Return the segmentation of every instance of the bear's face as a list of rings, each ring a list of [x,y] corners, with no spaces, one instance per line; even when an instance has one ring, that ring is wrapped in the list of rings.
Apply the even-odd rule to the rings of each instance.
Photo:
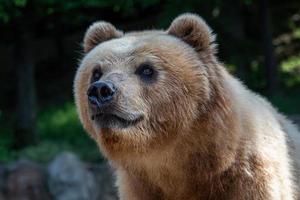
[[[163,145],[192,128],[193,121],[205,110],[205,106],[210,97],[210,86],[206,66],[214,56],[213,39],[207,26],[197,15],[184,15],[174,20],[168,31],[153,31],[130,33],[124,35],[110,24],[105,22],[96,23],[90,27],[85,36],[84,43],[85,55],[77,72],[74,84],[75,98],[80,118],[85,128],[98,143],[105,153],[136,151],[145,151],[154,145]]]

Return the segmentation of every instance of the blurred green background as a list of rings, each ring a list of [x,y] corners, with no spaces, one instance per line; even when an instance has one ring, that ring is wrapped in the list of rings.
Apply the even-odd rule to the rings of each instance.
[[[66,150],[73,151],[86,161],[95,162],[103,160],[96,145],[84,132],[77,117],[73,101],[72,84],[75,72],[82,54],[81,42],[86,28],[93,22],[97,20],[105,20],[109,21],[125,31],[158,28],[166,29],[174,17],[183,12],[193,12],[202,16],[212,28],[217,35],[217,41],[219,45],[219,58],[227,67],[229,71],[237,76],[250,88],[269,98],[280,110],[288,115],[300,115],[300,0],[283,1],[275,0],[188,0],[184,1],[172,0],[159,1],[155,0],[64,0],[0,0],[0,64],[0,163],[6,163],[24,156],[40,162],[47,162],[60,152]]]

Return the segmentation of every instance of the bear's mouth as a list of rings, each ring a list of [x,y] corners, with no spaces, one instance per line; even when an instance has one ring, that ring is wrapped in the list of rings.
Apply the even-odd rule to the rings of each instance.
[[[141,115],[129,118],[120,117],[119,115],[108,113],[99,113],[92,115],[91,118],[93,120],[101,127],[99,128],[126,128],[137,125],[139,122],[143,120],[143,116]]]

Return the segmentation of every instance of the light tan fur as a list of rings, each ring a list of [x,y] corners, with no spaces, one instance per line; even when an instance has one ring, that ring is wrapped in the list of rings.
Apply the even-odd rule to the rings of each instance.
[[[75,100],[83,126],[96,142],[115,170],[120,199],[125,200],[159,200],[206,199],[217,200],[297,200],[293,162],[289,155],[287,140],[289,133],[295,138],[299,138],[299,132],[286,118],[281,115],[264,99],[248,90],[236,79],[228,73],[216,57],[216,48],[211,30],[199,16],[191,14],[184,14],[175,19],[167,31],[153,31],[135,32],[122,35],[110,24],[100,22],[100,26],[94,25],[88,30],[84,40],[85,55],[77,72],[74,84]],[[134,126],[126,128],[101,128],[91,118],[86,93],[90,83],[91,73],[96,64],[101,66],[103,73],[102,80],[111,79],[117,84],[119,95],[116,101],[121,114],[130,119],[139,114],[144,116],[143,120]],[[144,61],[151,62],[158,72],[157,80],[151,84],[142,83],[133,71]]]

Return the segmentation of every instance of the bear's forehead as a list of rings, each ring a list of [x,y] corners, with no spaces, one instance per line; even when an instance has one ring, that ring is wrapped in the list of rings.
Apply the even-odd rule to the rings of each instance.
[[[92,51],[87,54],[83,60],[83,61],[90,62],[96,62],[100,60],[116,60],[123,59],[129,56],[133,51],[137,49],[140,44],[141,46],[141,42],[138,42],[139,38],[137,37],[131,36],[127,36],[129,37],[123,37],[106,41],[102,43],[97,45]]]
[[[114,39],[107,41],[104,42],[96,46],[91,52],[86,55],[86,59],[89,60],[97,60],[103,58],[109,57],[122,58],[126,57],[130,55],[137,50],[142,49],[144,48],[142,47],[147,47],[151,46],[153,48],[157,47],[159,50],[161,46],[171,44],[178,42],[177,40],[165,34],[149,34],[143,35],[137,34],[133,34],[131,35],[127,35],[123,37]]]
[[[116,39],[111,40],[103,43],[97,46],[96,48],[97,51],[108,52],[118,54],[124,54],[128,53],[132,51],[136,48],[137,45],[136,40],[137,42],[138,38],[131,36],[129,37],[124,37]]]

